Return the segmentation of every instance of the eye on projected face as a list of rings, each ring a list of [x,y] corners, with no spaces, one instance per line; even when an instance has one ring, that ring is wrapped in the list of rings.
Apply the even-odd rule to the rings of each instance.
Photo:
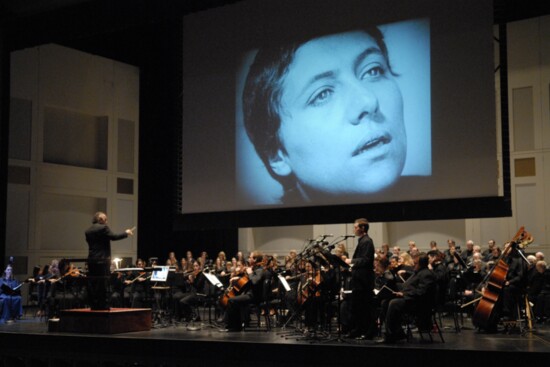
[[[365,32],[358,31],[316,38],[300,46],[296,51],[283,80],[280,101],[280,127],[278,133],[281,144],[275,155],[268,160],[275,175],[284,176],[295,175],[297,189],[307,198],[311,199],[319,195],[343,195],[370,194],[391,186],[400,177],[406,158],[406,135],[403,118],[403,102],[401,93],[388,65],[388,61],[374,39]]]

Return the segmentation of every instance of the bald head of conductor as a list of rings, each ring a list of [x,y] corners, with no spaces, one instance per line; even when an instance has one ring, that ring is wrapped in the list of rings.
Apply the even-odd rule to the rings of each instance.
[[[98,223],[96,224],[106,225],[108,221],[107,215],[103,212],[96,212],[94,215],[92,222],[94,224]],[[128,235],[133,235],[133,229],[126,229],[125,232]]]

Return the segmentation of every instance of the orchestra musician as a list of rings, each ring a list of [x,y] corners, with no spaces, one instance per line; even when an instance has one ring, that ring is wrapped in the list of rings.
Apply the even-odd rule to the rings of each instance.
[[[50,272],[50,266],[51,265],[47,264],[42,267],[34,277],[29,279],[29,282],[33,284],[36,288],[37,300],[37,310],[35,316],[37,317],[41,317],[46,315],[46,297],[50,283],[46,281],[54,275]]]
[[[502,289],[502,311],[501,316],[504,321],[511,320],[515,320],[518,318],[517,309],[518,298],[527,287],[527,264],[518,251],[522,251],[518,247],[513,247],[506,259],[508,266],[508,271],[506,274],[506,280]],[[506,247],[511,246],[511,244],[507,244]]]
[[[198,303],[200,299],[198,294],[206,294],[207,280],[201,269],[200,265],[196,260],[193,264],[193,272],[187,275],[188,291],[180,296],[176,306],[176,317],[185,321],[200,321],[200,317],[193,312],[194,308]]]
[[[89,272],[88,277],[89,281],[88,286],[89,302],[92,310],[109,310],[108,299],[108,292],[110,271],[111,259],[111,246],[110,242],[124,239],[133,234],[132,229],[127,229],[122,233],[116,234],[107,226],[107,215],[101,211],[94,214],[91,227],[86,230],[85,235],[89,247],[88,260],[88,268]]]
[[[169,252],[168,258],[166,262],[166,265],[170,266],[175,267],[176,271],[180,270],[179,269],[179,265],[175,252],[171,251],[172,252]]]
[[[347,269],[340,268],[340,279],[341,283],[340,296],[341,301],[340,306],[340,314],[341,334],[347,334],[352,330],[351,307],[351,272]],[[342,260],[345,261],[347,257],[341,256]],[[338,252],[335,248],[335,253],[339,253]]]
[[[267,272],[261,264],[264,255],[258,251],[253,251],[249,257],[249,266],[245,268],[245,273],[244,277],[247,277],[246,287],[242,287],[243,289],[241,293],[233,297],[229,298],[225,318],[225,328],[220,331],[240,331],[248,321],[249,315],[249,305],[252,303],[260,303],[262,299],[263,286],[264,282],[267,278]],[[239,280],[239,278],[232,278],[229,283]]]
[[[125,273],[116,271],[116,266],[113,261],[110,268],[111,272],[110,279],[110,287],[111,291],[110,298],[110,305],[117,307],[124,307],[124,287]]]
[[[400,260],[399,261],[399,268],[397,271],[400,279],[401,277],[404,281],[407,279],[414,273],[415,265],[414,259],[410,254],[406,252],[402,252],[399,256]],[[413,252],[414,252],[418,250],[413,250]]]
[[[397,290],[401,289],[403,284],[410,274],[407,266],[403,265],[401,256],[397,255],[392,255],[389,259],[389,263],[388,270],[395,276]]]
[[[436,302],[439,305],[443,305],[445,302],[448,285],[449,282],[447,268],[443,262],[444,257],[443,253],[436,249],[437,250],[431,250],[427,253],[429,258],[429,269],[433,271],[436,278],[437,289]]]
[[[187,268],[186,270],[192,271],[192,264],[193,264],[195,260],[193,257],[192,251],[188,250],[186,253],[186,258]]]
[[[434,302],[434,293],[436,282],[434,273],[428,268],[429,262],[428,255],[422,252],[418,258],[415,272],[404,284],[402,291],[394,293],[395,297],[389,303],[385,321],[385,332],[384,339],[380,342],[387,343],[394,343],[401,339],[405,339],[406,335],[401,327],[402,317],[405,312],[411,313],[414,316],[420,316],[422,311],[431,312],[431,307]],[[425,327],[425,325],[417,325],[420,327]]]
[[[391,271],[390,262],[385,258],[376,261],[375,272],[376,276],[375,281],[375,288],[377,291],[376,299],[380,312],[377,318],[383,323],[389,303],[395,297],[394,292],[397,291],[397,276]]]
[[[469,313],[473,312],[475,308],[472,302],[478,295],[476,291],[477,286],[481,283],[486,276],[486,273],[482,265],[483,265],[481,260],[477,259],[478,260],[474,260],[472,266],[467,269],[463,274],[464,282],[463,289],[464,287],[463,293],[461,293],[462,299],[462,304],[469,306],[464,306],[465,310]]]
[[[361,218],[354,221],[354,230],[355,236],[359,238],[357,246],[352,259],[347,259],[345,262],[352,265],[352,287],[351,310],[352,323],[355,327],[349,334],[349,338],[372,339],[377,335],[374,295],[374,263],[375,249],[373,241],[368,234],[369,224],[366,218]]]
[[[286,281],[290,288],[288,291],[284,289],[280,295],[282,302],[288,311],[286,318],[288,320],[296,314],[298,310],[297,299],[297,292],[301,274],[301,270],[305,265],[305,259],[297,259],[296,250],[290,250],[289,255],[285,256],[284,270],[280,274]],[[303,262],[303,267],[299,264]]]
[[[536,264],[537,273],[538,271],[542,276],[542,282],[540,291],[536,297],[534,301],[534,309],[533,309],[536,319],[538,323],[543,323],[547,321],[550,317],[550,269],[545,261],[539,260]]]
[[[50,318],[58,316],[60,310],[72,308],[78,304],[84,302],[80,284],[73,279],[81,276],[67,259],[63,259],[58,262],[58,266],[53,269],[53,276],[47,280],[50,284],[47,298],[48,300],[48,313]]]
[[[129,290],[131,308],[141,308],[145,307],[145,301],[150,289],[149,285],[150,273],[149,274],[144,270],[139,271],[133,271],[130,275],[125,281],[125,288]],[[145,260],[138,258],[136,261],[136,268],[145,268]]]
[[[314,268],[312,263],[308,261],[305,265],[305,272],[300,277],[300,285],[298,288],[298,303],[302,306],[304,313],[304,322],[307,331],[314,331],[315,326],[318,325],[321,319],[320,313],[321,309],[320,284],[321,286],[321,270]]]

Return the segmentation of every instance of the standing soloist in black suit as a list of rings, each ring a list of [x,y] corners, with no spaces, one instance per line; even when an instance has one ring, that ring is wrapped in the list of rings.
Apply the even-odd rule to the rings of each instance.
[[[92,226],[86,230],[85,235],[89,247],[88,262],[88,277],[89,281],[88,286],[89,301],[92,310],[109,310],[108,297],[108,293],[111,259],[111,249],[110,240],[114,241],[123,239],[134,233],[131,229],[126,229],[124,233],[117,234],[113,233],[107,225],[107,215],[102,212],[98,212],[93,216]]]
[[[359,238],[357,246],[352,259],[347,259],[346,262],[352,265],[352,276],[351,285],[352,289],[351,306],[351,321],[352,330],[349,336],[352,338],[369,339],[373,339],[376,335],[376,329],[374,295],[373,291],[375,282],[374,265],[375,248],[372,239],[368,236],[369,224],[366,218],[359,218],[354,223],[354,230],[355,236]]]

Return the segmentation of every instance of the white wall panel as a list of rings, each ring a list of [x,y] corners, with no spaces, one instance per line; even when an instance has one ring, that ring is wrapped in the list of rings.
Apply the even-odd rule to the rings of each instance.
[[[38,212],[39,232],[38,234],[41,250],[71,251],[71,253],[87,255],[88,249],[84,234],[85,230],[91,225],[93,215],[95,212],[105,210],[105,199],[101,199],[92,197],[74,196],[43,193],[39,199]]]
[[[107,180],[108,175],[104,172],[98,172],[94,170],[90,170],[78,168],[71,168],[52,165],[43,165],[39,170],[39,178],[43,188],[68,189],[72,190],[87,191],[101,193],[107,193],[108,189]]]
[[[16,253],[28,249],[29,239],[29,222],[30,200],[29,190],[26,187],[21,189],[8,184],[7,212],[8,214],[6,220],[6,249],[7,253]]]
[[[133,200],[116,199],[116,208],[110,211],[110,216],[109,223],[112,230],[118,233],[122,232],[126,229],[131,228],[137,225],[137,218],[136,211],[137,209]],[[137,229],[135,235],[123,240],[115,242],[112,242],[112,247],[113,255],[127,256],[127,254],[137,250],[137,240],[139,229]]]

